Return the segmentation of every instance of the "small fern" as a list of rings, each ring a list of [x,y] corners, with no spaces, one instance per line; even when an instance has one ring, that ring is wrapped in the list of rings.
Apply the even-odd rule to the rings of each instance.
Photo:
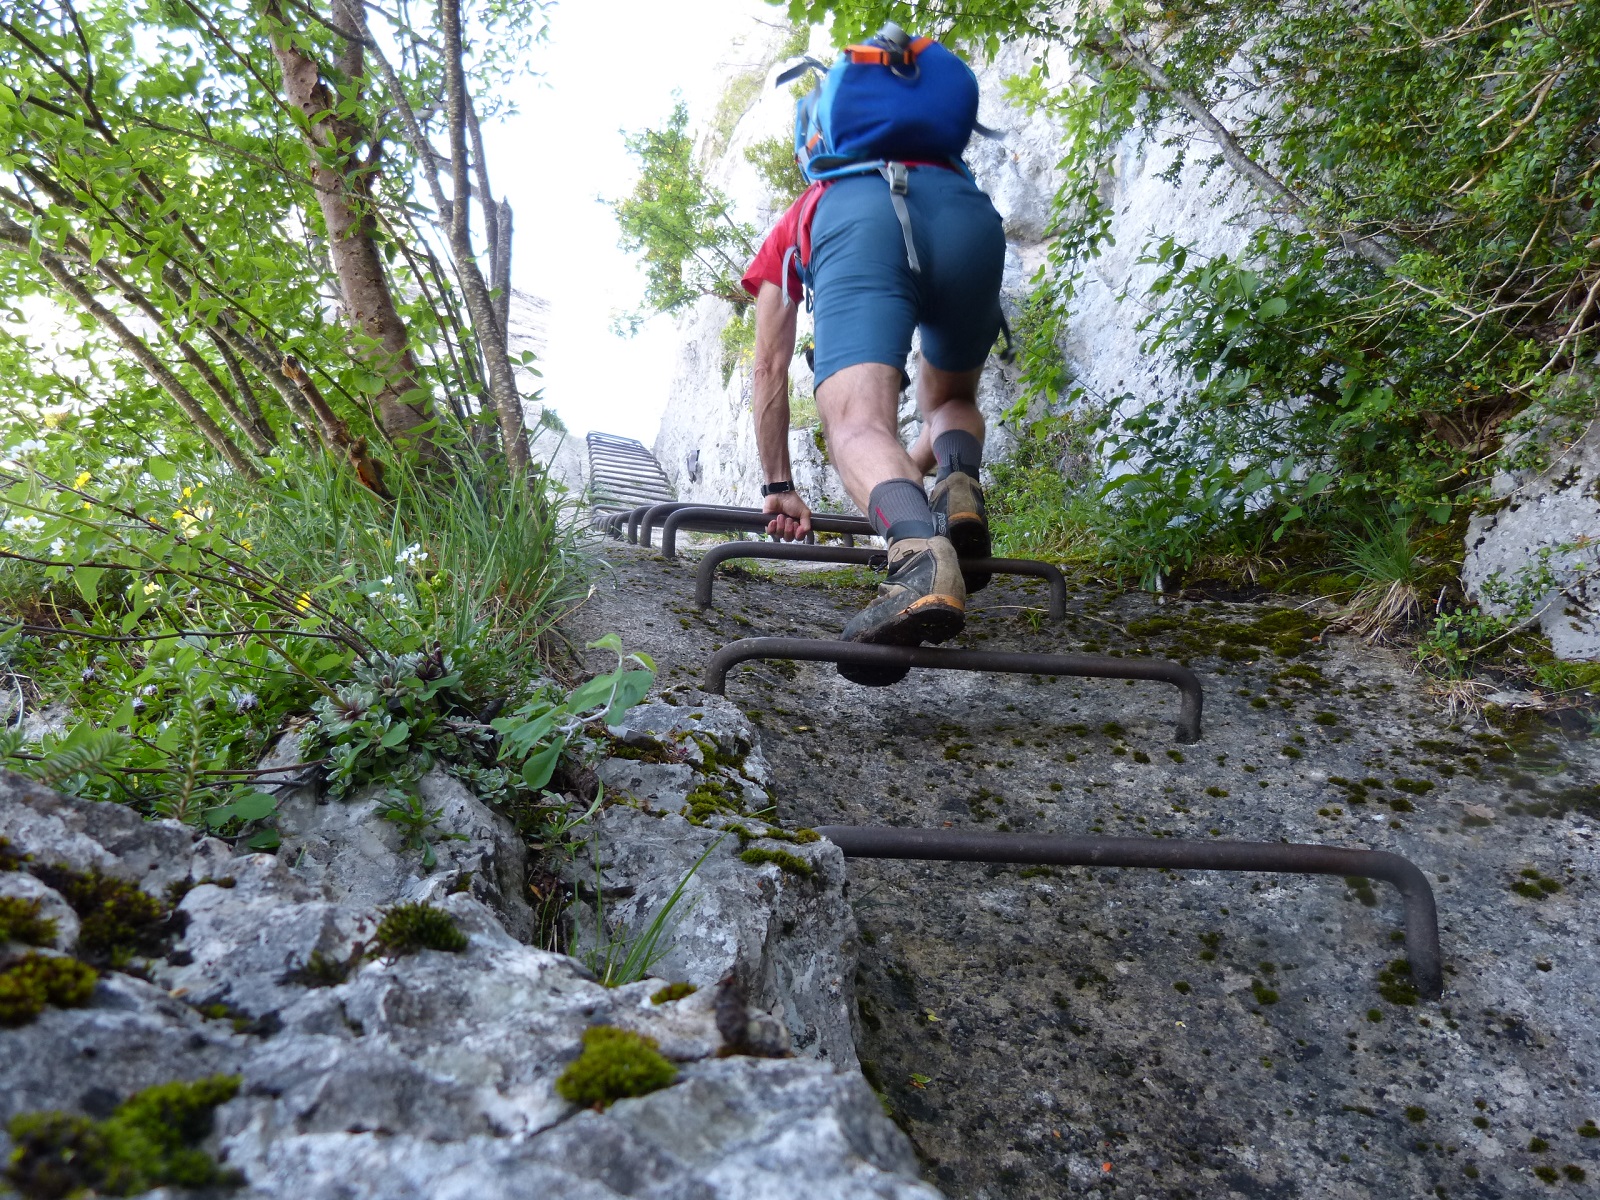
[[[105,770],[117,760],[128,747],[128,737],[113,730],[95,729],[84,723],[74,728],[68,736],[32,763],[30,774],[38,781],[53,788],[77,776],[89,776]]]

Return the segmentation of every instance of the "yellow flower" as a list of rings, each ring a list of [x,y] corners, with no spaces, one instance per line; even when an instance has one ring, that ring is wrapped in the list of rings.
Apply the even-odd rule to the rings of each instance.
[[[91,480],[91,475],[89,471],[84,471],[77,476],[74,483],[74,487],[81,489]]]
[[[309,609],[311,602],[311,598],[308,592],[303,592],[296,598],[295,605],[298,611],[304,612]]]
[[[64,415],[63,411],[47,411],[41,414],[41,420],[45,427],[49,429],[53,429],[58,428]]]
[[[149,582],[143,586],[143,593],[147,596],[157,593],[160,589],[160,585],[154,582]]]
[[[253,545],[251,539],[247,538],[242,538],[240,541],[240,545],[247,555],[253,552]]]
[[[92,509],[92,504],[88,501],[84,501],[82,508],[86,510]]]
[[[182,490],[182,496],[187,499],[193,497],[193,488],[189,486],[185,486]]]

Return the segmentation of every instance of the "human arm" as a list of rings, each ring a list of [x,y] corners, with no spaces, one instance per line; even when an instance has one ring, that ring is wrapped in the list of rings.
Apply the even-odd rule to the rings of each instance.
[[[793,480],[788,441],[790,418],[789,395],[789,365],[794,355],[798,307],[787,301],[781,288],[773,282],[763,282],[756,298],[756,338],[753,377],[753,408],[756,442],[766,483]],[[799,540],[810,534],[810,510],[798,493],[791,491],[765,497],[763,510],[773,516],[767,531],[785,540]]]

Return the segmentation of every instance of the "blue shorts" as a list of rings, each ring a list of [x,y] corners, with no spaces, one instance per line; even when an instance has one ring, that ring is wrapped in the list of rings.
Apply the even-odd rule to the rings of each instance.
[[[968,178],[946,168],[912,167],[906,199],[921,273],[910,271],[901,225],[893,209],[887,182],[877,174],[846,177],[831,184],[820,199],[812,224],[810,270],[815,298],[815,382],[820,385],[831,374],[858,363],[882,363],[904,371],[914,329],[921,328],[923,358],[937,368],[958,373],[983,366],[1002,326],[999,293],[1006,254],[1002,220],[987,197]]]

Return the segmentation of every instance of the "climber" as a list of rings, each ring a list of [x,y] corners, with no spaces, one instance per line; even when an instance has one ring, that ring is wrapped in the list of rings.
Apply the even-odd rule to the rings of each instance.
[[[810,509],[793,488],[788,446],[788,367],[794,351],[799,302],[808,283],[814,305],[816,399],[831,457],[849,494],[889,544],[889,572],[874,601],[844,626],[844,640],[900,645],[946,642],[963,627],[966,594],[988,584],[988,575],[962,574],[959,559],[988,557],[990,542],[978,478],[985,428],[975,397],[982,366],[1002,327],[999,292],[1006,249],[1001,218],[959,161],[976,120],[976,83],[971,81],[970,108],[953,154],[871,165],[868,170],[815,179],[779,220],[741,280],[757,306],[753,404],[757,445],[767,483],[762,489],[771,535],[799,539],[810,532]],[[915,462],[898,439],[897,410],[914,329],[922,334],[916,396],[925,426]],[[969,79],[970,71],[943,48],[919,38],[925,79],[949,57]],[[910,43],[902,31],[888,26],[868,47],[850,47],[845,53]],[[923,489],[923,464],[937,467],[931,496]],[[860,682],[884,682],[866,671],[840,670]]]

